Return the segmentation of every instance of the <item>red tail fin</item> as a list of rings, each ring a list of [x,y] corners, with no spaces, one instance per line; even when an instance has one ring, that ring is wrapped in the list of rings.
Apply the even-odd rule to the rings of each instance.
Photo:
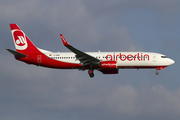
[[[26,54],[27,53],[38,53],[40,52],[30,40],[20,28],[15,24],[10,24],[10,26],[14,42],[17,53],[18,52]]]

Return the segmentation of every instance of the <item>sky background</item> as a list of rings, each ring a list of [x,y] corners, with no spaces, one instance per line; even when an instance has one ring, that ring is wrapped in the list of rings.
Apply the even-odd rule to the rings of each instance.
[[[180,74],[179,70],[180,66],[179,62],[180,38],[180,0],[50,0],[0,0],[0,39],[0,109],[0,120],[82,120],[174,120],[179,120],[180,116]],[[100,71],[95,71],[95,76],[92,80],[86,71],[49,69],[26,64],[15,60],[13,55],[6,51],[6,47],[15,50],[9,25],[11,23],[16,23],[21,28],[37,47],[55,52],[71,52],[64,47],[60,38],[59,34],[62,33],[68,42],[75,47],[85,52],[108,51],[141,51],[162,53],[175,60],[175,64],[160,71],[158,76],[155,75],[155,69],[149,70],[119,70],[119,74],[115,75],[103,75]]]

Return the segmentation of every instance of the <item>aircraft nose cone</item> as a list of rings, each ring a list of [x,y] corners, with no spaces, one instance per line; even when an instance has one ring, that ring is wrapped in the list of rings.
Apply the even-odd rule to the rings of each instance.
[[[175,63],[175,61],[171,59],[168,59],[168,63],[171,65]]]

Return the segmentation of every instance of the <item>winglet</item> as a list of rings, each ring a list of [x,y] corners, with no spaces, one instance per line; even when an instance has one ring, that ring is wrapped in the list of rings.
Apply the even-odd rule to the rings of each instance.
[[[62,34],[60,34],[60,36],[64,45],[67,46],[69,46],[68,42],[66,41]]]

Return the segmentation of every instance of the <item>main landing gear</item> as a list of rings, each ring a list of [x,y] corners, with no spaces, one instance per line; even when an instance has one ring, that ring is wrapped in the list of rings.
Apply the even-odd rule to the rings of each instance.
[[[92,79],[94,76],[94,75],[92,67],[91,67],[88,72],[89,75]]]

